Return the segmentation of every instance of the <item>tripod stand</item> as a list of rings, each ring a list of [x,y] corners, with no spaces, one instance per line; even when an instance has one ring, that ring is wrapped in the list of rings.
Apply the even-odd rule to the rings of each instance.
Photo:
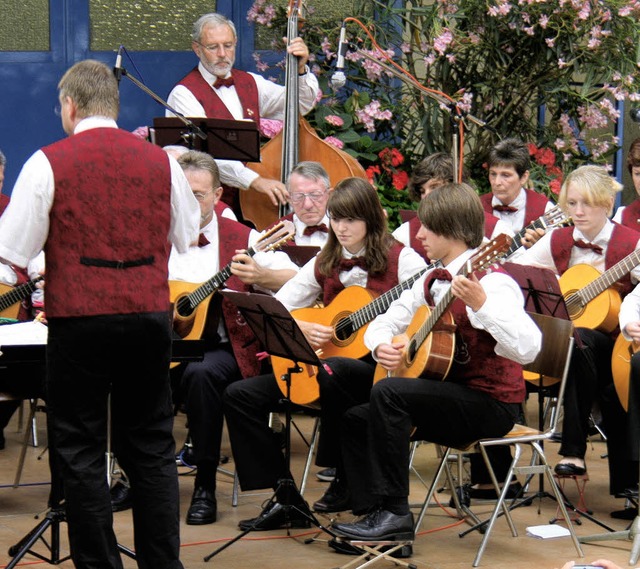
[[[282,357],[295,362],[282,377],[286,387],[283,403],[285,412],[284,435],[285,444],[284,449],[285,472],[290,473],[291,459],[291,407],[290,394],[292,374],[301,371],[298,362],[314,365],[321,365],[317,355],[311,347],[290,314],[279,301],[272,297],[264,295],[229,291],[220,291],[223,296],[234,303],[265,349],[271,355]],[[292,477],[288,475],[278,481],[276,490],[264,509],[270,508],[276,501],[284,508],[285,520],[294,512],[300,515],[321,530],[335,537],[333,533],[322,525],[311,512],[300,494]],[[207,561],[239,540],[255,529],[249,527],[204,558]]]

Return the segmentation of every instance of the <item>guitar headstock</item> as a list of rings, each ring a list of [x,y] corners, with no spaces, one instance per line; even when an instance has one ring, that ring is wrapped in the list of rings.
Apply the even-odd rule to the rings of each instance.
[[[281,221],[263,234],[253,247],[253,249],[257,252],[267,251],[276,249],[291,239],[295,236],[295,226],[293,222],[288,220]]]
[[[499,261],[511,245],[513,241],[512,237],[505,234],[501,234],[479,248],[477,252],[469,259],[465,265],[466,270],[464,274],[468,275],[473,272],[486,269],[495,263]]]
[[[551,228],[573,224],[571,218],[563,211],[559,205],[557,205],[542,215],[542,219],[546,228]]]

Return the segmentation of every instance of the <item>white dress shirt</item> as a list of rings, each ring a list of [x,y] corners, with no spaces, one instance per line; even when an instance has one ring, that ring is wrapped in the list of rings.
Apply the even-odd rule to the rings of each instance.
[[[323,292],[315,277],[315,269],[316,257],[305,264],[300,270],[297,275],[287,282],[274,296],[289,310],[310,307]],[[404,247],[399,254],[397,282],[401,282],[413,276],[426,266],[424,259],[409,247]],[[343,271],[339,273],[339,280],[346,287],[357,285],[366,288],[368,277],[367,271],[355,265],[350,271]],[[343,247],[342,256],[347,259],[364,255],[364,249],[355,254],[351,254]]]
[[[466,312],[472,326],[477,329],[487,331],[497,342],[495,349],[496,354],[523,364],[533,361],[541,348],[541,331],[524,310],[524,299],[518,284],[510,277],[500,272],[489,272],[479,280],[488,298],[476,313],[467,305]],[[418,280],[411,289],[403,292],[399,299],[393,302],[385,314],[378,316],[369,326],[364,336],[365,345],[374,353],[378,346],[391,343],[394,336],[404,333],[411,322],[418,308],[425,305],[424,287],[431,270]],[[447,281],[436,280],[431,287],[431,294],[436,304],[440,301],[452,284]],[[456,275],[465,262],[474,254],[476,250],[468,250],[445,267],[452,275]]]
[[[0,257],[18,266],[25,267],[43,248],[49,232],[49,213],[53,203],[55,186],[52,168],[45,154],[39,149],[25,163],[19,175],[13,190],[10,202],[0,220]],[[171,222],[168,239],[181,250],[186,250],[193,241],[197,239],[200,214],[200,209],[183,171],[174,158],[168,157],[171,168]],[[102,117],[89,117],[79,122],[75,129],[74,134],[94,128],[118,128],[115,121]]]
[[[571,267],[578,264],[588,264],[595,268],[602,273],[605,269],[605,261],[608,245],[615,225],[609,219],[591,243],[602,247],[602,255],[588,248],[572,247],[568,266]],[[508,260],[511,262],[549,269],[560,275],[551,252],[551,237],[554,230],[548,232],[530,248],[521,250],[517,256]],[[573,228],[573,239],[590,242],[578,228]],[[640,282],[640,267],[636,266],[630,273],[632,282]],[[636,250],[640,245],[640,240],[635,246]]]
[[[276,84],[259,75],[251,73],[256,81],[258,93],[260,114],[262,118],[283,120],[285,111],[285,87]],[[248,188],[258,175],[238,161],[226,160],[216,160],[220,170],[220,177],[223,184],[244,189]],[[169,94],[167,102],[173,108],[186,117],[206,117],[205,110],[188,88],[182,85],[176,85]],[[304,116],[314,107],[319,93],[319,88],[317,77],[307,69],[307,73],[299,77],[299,109]],[[244,116],[242,107],[235,86],[216,88],[212,86],[235,120],[244,120]],[[203,65],[199,62],[198,70],[209,85],[213,85],[217,77],[205,70]],[[165,116],[175,116],[168,109]]]
[[[328,232],[317,231],[310,235],[304,235],[304,230],[306,229],[307,225],[299,219],[295,213],[293,216],[293,222],[295,226],[296,233],[295,234],[295,244],[301,246],[316,246],[322,248],[326,243],[328,239]],[[326,225],[328,230],[330,222],[328,217],[326,214],[317,225]]]
[[[516,198],[508,205],[517,208],[517,212],[501,212],[496,210],[492,210],[492,214],[508,225],[511,229],[514,235],[520,231],[525,225],[526,199],[527,195],[524,188],[521,188],[520,192]],[[501,201],[494,196],[492,197],[491,205],[503,205]],[[554,205],[551,201],[547,201],[545,208],[545,213],[554,207]]]

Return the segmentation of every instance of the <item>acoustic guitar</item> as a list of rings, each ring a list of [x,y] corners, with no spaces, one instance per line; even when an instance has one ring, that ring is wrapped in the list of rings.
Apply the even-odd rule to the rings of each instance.
[[[322,357],[342,356],[357,359],[369,353],[363,339],[368,324],[377,316],[387,310],[391,303],[401,295],[403,291],[409,289],[427,270],[436,265],[432,264],[376,298],[370,290],[357,286],[349,286],[339,293],[328,306],[320,308],[305,308],[292,311],[292,316],[298,320],[313,322],[333,327],[334,332],[330,342],[322,348]],[[290,396],[291,401],[300,405],[312,406],[319,398],[319,387],[316,379],[318,368],[310,364],[301,364],[301,372],[292,374]],[[271,361],[275,377],[280,378],[294,365],[293,361],[272,355]],[[278,385],[286,396],[286,385],[279,381]]]
[[[455,348],[455,323],[448,309],[454,299],[450,287],[434,308],[423,305],[418,309],[405,333],[395,336],[391,342],[396,343],[402,342],[406,345],[401,363],[396,369],[390,371],[377,364],[374,376],[374,383],[389,376],[416,378],[421,377],[440,380],[445,379],[451,367]],[[468,276],[474,272],[484,270],[500,259],[512,243],[512,238],[502,233],[479,249],[461,268],[457,275]]]
[[[506,260],[522,246],[522,239],[525,235],[528,229],[543,229],[545,230],[556,227],[571,224],[571,218],[567,216],[560,206],[556,205],[537,219],[523,228],[513,236],[513,242],[503,256]]]
[[[574,321],[575,326],[598,330],[608,333],[613,331],[618,324],[618,318],[621,302],[620,293],[611,286],[626,275],[640,263],[640,250],[636,250],[607,270],[603,274],[589,264],[579,264],[569,268],[560,278],[559,283],[570,318]]]
[[[629,389],[631,365],[631,358],[640,348],[640,344],[625,339],[620,333],[613,347],[611,366],[615,389],[621,404],[625,411],[628,411],[629,399]]]
[[[173,330],[183,339],[199,339],[202,335],[205,326],[208,307],[212,294],[221,288],[231,275],[231,262],[205,282],[200,284],[173,280],[169,281],[170,297],[173,308]],[[293,222],[285,220],[279,223],[263,235],[253,246],[248,248],[245,253],[252,258],[256,253],[275,249],[295,236],[295,227]]]
[[[0,317],[16,319],[20,309],[19,303],[31,295],[35,291],[37,283],[43,280],[44,277],[40,276],[25,283],[15,286],[0,284]]]

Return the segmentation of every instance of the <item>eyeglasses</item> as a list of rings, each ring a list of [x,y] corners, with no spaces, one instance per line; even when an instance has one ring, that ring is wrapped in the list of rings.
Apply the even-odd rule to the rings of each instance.
[[[325,192],[316,192],[312,193],[307,193],[309,194],[301,193],[293,193],[289,196],[292,203],[303,203],[306,198],[309,198],[312,202],[317,204],[323,199],[326,194]]]
[[[196,43],[206,50],[212,53],[217,53],[221,46],[225,52],[230,52],[234,50],[236,46],[236,42],[229,42],[222,44],[205,45],[198,41],[194,39],[195,43]]]
[[[199,201],[204,201],[209,194],[215,190],[211,189],[206,192],[200,193],[202,192],[193,192],[194,197]]]

